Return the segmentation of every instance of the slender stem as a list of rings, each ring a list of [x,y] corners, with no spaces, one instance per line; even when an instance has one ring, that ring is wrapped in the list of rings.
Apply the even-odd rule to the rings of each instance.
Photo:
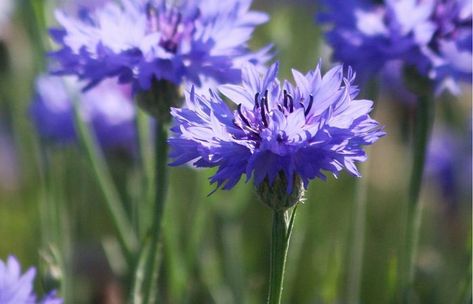
[[[40,254],[45,262],[45,267],[48,280],[46,282],[48,289],[58,289],[61,296],[65,301],[70,300],[72,286],[71,282],[70,261],[70,257],[71,247],[67,208],[64,197],[63,151],[59,151],[55,155],[53,150],[44,141],[38,141],[40,158],[39,163],[40,181],[42,193],[42,198],[40,201],[40,215],[42,246]],[[52,270],[57,268],[60,272],[57,274],[53,274]]]
[[[46,21],[46,16],[45,12],[46,4],[44,0],[38,0],[36,1],[29,1],[24,4],[21,12],[23,16],[26,28],[29,32],[31,41],[33,41],[32,46],[34,48],[35,64],[35,68],[39,71],[44,71],[46,64],[46,56],[44,56],[47,50],[47,40],[45,39],[46,35],[45,36],[47,26]]]
[[[155,206],[152,228],[152,241],[150,259],[151,257],[149,268],[151,272],[145,294],[146,295],[147,303],[155,303],[156,301],[157,281],[159,272],[160,250],[161,243],[162,221],[164,210],[167,185],[167,156],[168,152],[167,137],[167,130],[161,122],[156,122],[156,158],[155,162],[156,166],[156,183]]]
[[[270,270],[270,280],[267,304],[281,304],[283,285],[285,266],[288,249],[296,212],[297,205],[293,210],[290,219],[288,219],[288,211],[280,211],[274,210],[273,213],[272,236],[271,243]]]
[[[87,157],[91,165],[100,188],[105,198],[106,206],[111,216],[115,228],[118,234],[118,238],[127,261],[131,263],[132,257],[132,253],[136,246],[136,237],[133,232],[132,226],[128,218],[119,195],[113,181],[106,162],[88,125],[81,117],[78,101],[76,99],[73,103],[74,107],[74,118],[77,130]]]
[[[405,219],[408,221],[404,227],[404,240],[403,255],[401,259],[400,280],[400,289],[402,302],[406,303],[410,302],[412,283],[413,285],[415,270],[415,260],[419,238],[422,210],[422,204],[419,198],[429,137],[434,117],[434,104],[431,96],[420,96],[418,99],[418,106],[415,119],[413,160],[408,193],[406,213]]]
[[[137,106],[136,109],[136,123],[138,135],[138,145],[140,153],[141,165],[144,184],[143,191],[145,199],[145,204],[141,204],[137,206],[139,235],[141,236],[146,233],[146,229],[150,223],[151,218],[150,217],[155,199],[155,156],[151,128],[151,117]]]
[[[132,295],[134,303],[156,303],[157,281],[159,270],[159,262],[161,258],[161,239],[162,221],[165,203],[167,179],[167,132],[165,127],[161,121],[157,121],[155,133],[156,139],[156,157],[155,162],[156,168],[156,175],[155,200],[152,225],[149,231],[149,242],[146,242],[142,248],[140,253],[138,265],[135,271],[135,280]]]
[[[143,241],[142,247],[139,254],[138,259],[136,262],[135,270],[133,276],[133,282],[132,282],[130,302],[135,304],[144,303],[144,296],[143,290],[144,282],[146,278],[146,272],[147,262],[149,258],[150,250],[150,235]]]
[[[137,104],[156,119],[154,136],[155,140],[154,158],[146,153],[152,150],[150,147],[147,151],[140,151],[146,166],[154,165],[154,172],[148,168],[144,168],[145,172],[144,174],[148,184],[146,197],[147,201],[154,201],[152,206],[147,205],[145,208],[152,214],[149,229],[145,238],[150,240],[142,244],[134,270],[135,280],[133,283],[131,303],[155,303],[157,291],[157,280],[159,272],[159,265],[161,257],[161,232],[162,221],[164,210],[167,186],[167,154],[168,150],[167,139],[167,130],[166,125],[171,119],[169,111],[169,106],[175,106],[179,99],[178,88],[173,84],[167,81],[154,79],[150,89],[139,93],[136,97]],[[145,132],[141,131],[141,141],[146,140]],[[141,149],[146,148],[145,145],[141,145]],[[145,127],[142,123],[141,128]],[[135,301],[136,298],[141,301]]]

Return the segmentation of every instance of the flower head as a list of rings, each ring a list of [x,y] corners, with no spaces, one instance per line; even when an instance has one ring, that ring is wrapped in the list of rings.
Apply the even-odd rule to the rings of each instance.
[[[356,176],[360,175],[354,163],[367,159],[362,147],[376,142],[384,133],[378,123],[368,116],[374,102],[367,100],[355,100],[359,90],[353,84],[355,76],[350,68],[345,76],[342,65],[335,67],[322,76],[319,66],[305,75],[293,69],[295,85],[285,80],[282,84],[277,78],[278,64],[274,64],[268,70],[262,77],[253,65],[247,65],[242,72],[242,85],[223,85],[220,91],[236,105],[233,109],[227,106],[215,92],[211,91],[209,96],[197,95],[192,88],[186,95],[186,108],[173,108],[171,112],[175,119],[170,140],[172,165],[179,165],[190,162],[197,167],[218,167],[217,173],[209,180],[224,189],[230,189],[237,183],[244,173],[248,179],[254,176],[254,182],[257,187],[266,179],[271,185],[280,174],[284,175],[288,193],[292,192],[294,180],[301,180],[306,188],[310,179],[326,177],[322,171],[332,172],[335,176],[344,168]]]
[[[133,147],[135,139],[135,127],[134,123],[135,111],[132,100],[129,86],[118,85],[109,80],[82,94],[81,93],[80,108],[82,117],[95,131],[98,141],[105,147],[117,147],[128,148]],[[63,79],[53,76],[42,76],[37,79],[35,97],[30,107],[30,114],[40,135],[45,139],[58,143],[67,143],[75,140],[77,135],[75,130],[72,100],[72,95],[79,96],[81,83],[69,78]]]
[[[255,27],[268,19],[264,13],[250,11],[251,0],[236,1],[202,0],[173,1],[159,0],[121,0],[118,4],[111,1],[96,10],[83,10],[77,19],[58,11],[56,17],[62,27],[51,30],[51,36],[62,48],[51,54],[57,64],[57,73],[77,75],[81,79],[87,81],[90,87],[109,77],[117,77],[121,83],[132,83],[135,91],[148,90],[152,83],[153,79],[164,80],[177,84],[186,79],[198,84],[208,79],[222,83],[236,82],[240,80],[239,66],[244,62],[263,63],[268,59],[268,47],[257,53],[250,53],[247,44]]]
[[[322,0],[327,10],[320,15],[320,20],[332,25],[326,36],[334,51],[334,58],[351,65],[360,72],[364,80],[372,76],[384,67],[386,63],[392,60],[400,60],[406,65],[415,66],[420,74],[431,79],[436,85],[436,89],[438,93],[447,88],[454,93],[458,93],[458,81],[465,81],[470,82],[472,75],[472,15],[471,0],[428,0],[424,1],[410,0],[386,0],[379,4],[366,0],[333,1]]]
[[[5,304],[62,304],[62,300],[56,297],[54,292],[50,293],[41,300],[38,300],[33,291],[33,282],[36,272],[34,268],[30,268],[26,273],[21,274],[21,270],[20,265],[15,257],[10,256],[5,263],[0,260],[0,303]]]

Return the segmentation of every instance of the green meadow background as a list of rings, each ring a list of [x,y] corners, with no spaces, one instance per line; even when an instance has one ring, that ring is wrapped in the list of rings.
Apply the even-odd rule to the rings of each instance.
[[[37,265],[39,278],[37,288],[39,292],[57,287],[58,280],[66,275],[69,303],[123,303],[123,282],[117,277],[123,270],[123,261],[115,254],[117,245],[110,219],[103,203],[103,198],[86,159],[78,145],[42,146],[28,115],[28,106],[32,97],[35,75],[45,70],[44,51],[51,47],[44,28],[54,24],[52,13],[55,1],[17,0],[11,24],[0,46],[0,260],[12,254],[19,258],[24,268]],[[218,191],[208,197],[213,188],[207,181],[213,170],[197,170],[185,168],[170,168],[170,186],[164,218],[164,254],[160,275],[160,303],[264,303],[268,280],[271,213],[256,197],[252,184],[241,182],[231,191]],[[315,180],[310,184],[304,203],[299,207],[289,251],[283,303],[348,303],[349,278],[355,238],[353,224],[355,215],[353,206],[358,180],[344,172],[338,179],[328,175],[327,181]],[[364,167],[364,181],[367,185],[367,193],[360,303],[389,303],[394,297],[403,211],[410,169],[410,147],[406,130],[410,117],[400,102],[381,91],[376,98],[374,118],[386,127],[387,136],[368,149],[369,160]],[[445,200],[436,181],[425,177],[421,198],[424,208],[418,256],[416,260],[416,290],[418,303],[471,303],[471,180],[465,181],[466,186],[454,207]],[[252,43],[254,49],[273,42],[277,58],[281,63],[281,77],[290,77],[290,68],[306,71],[314,67],[321,56],[325,69],[330,66],[330,49],[321,39],[321,28],[314,23],[315,6],[308,1],[256,1],[254,7],[270,13],[271,21],[258,29]],[[464,126],[471,123],[471,86],[465,86],[463,96],[456,98],[443,96],[437,105],[436,124],[447,124],[460,133],[471,154],[471,132]],[[119,151],[107,151],[106,156],[114,177],[130,212],[139,208],[139,178],[133,158]],[[50,219],[48,208],[60,215],[60,221]],[[458,175],[469,164],[460,164]]]

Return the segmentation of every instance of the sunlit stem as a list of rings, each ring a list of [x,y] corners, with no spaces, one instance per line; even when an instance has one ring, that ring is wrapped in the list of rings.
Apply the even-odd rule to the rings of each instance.
[[[167,183],[167,153],[168,149],[167,140],[167,131],[164,125],[158,121],[155,128],[156,136],[156,187],[155,202],[153,214],[153,220],[151,230],[151,238],[150,253],[147,265],[149,271],[146,281],[145,279],[144,296],[145,303],[155,303],[156,299],[157,283],[161,253],[160,246],[161,248],[162,220],[164,211]]]
[[[45,142],[39,142],[40,150],[40,179],[42,191],[42,198],[39,205],[40,209],[42,248],[40,254],[44,263],[45,284],[52,289],[58,289],[61,296],[65,301],[69,300],[71,294],[70,290],[72,286],[69,266],[70,248],[70,244],[69,233],[67,223],[67,213],[65,207],[63,194],[64,185],[62,184],[64,177],[57,169],[62,170],[63,166],[53,166],[52,158],[53,154]]]
[[[149,115],[137,106],[136,109],[136,119],[138,146],[140,153],[140,161],[142,176],[144,184],[142,199],[144,196],[144,202],[141,202],[136,206],[137,210],[136,209],[138,223],[137,223],[139,234],[142,237],[146,232],[146,230],[149,226],[151,218],[150,217],[155,199],[155,167],[156,155],[154,149],[153,138],[151,126],[152,126],[152,121]]]
[[[290,215],[289,211],[273,210],[272,236],[271,241],[270,272],[270,277],[268,297],[267,304],[281,304],[285,267],[288,249],[297,207],[297,204]]]
[[[162,222],[167,191],[167,156],[168,152],[167,135],[167,125],[171,119],[169,107],[177,104],[178,98],[178,94],[177,87],[173,84],[163,80],[159,81],[155,79],[150,90],[142,92],[137,96],[137,102],[139,106],[156,119],[154,132],[155,156],[152,162],[154,163],[153,172],[146,168],[147,183],[154,181],[154,186],[148,190],[153,190],[153,193],[148,193],[147,199],[153,199],[151,208],[147,209],[151,214],[151,221],[146,234],[145,240],[142,244],[139,255],[135,261],[134,278],[130,301],[135,304],[142,303],[156,303],[157,290],[157,286],[160,262],[162,258]]]
[[[74,112],[74,119],[77,131],[82,145],[100,188],[105,198],[105,204],[111,216],[113,223],[118,235],[118,239],[122,248],[123,254],[130,264],[132,260],[132,253],[135,249],[137,245],[137,240],[117,190],[113,182],[112,177],[108,168],[106,161],[99,148],[96,140],[87,123],[82,118],[80,114],[80,106],[78,100],[74,100],[73,104]]]

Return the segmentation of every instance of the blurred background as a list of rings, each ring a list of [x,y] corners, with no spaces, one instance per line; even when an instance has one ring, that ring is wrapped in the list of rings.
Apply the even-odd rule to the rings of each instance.
[[[103,198],[86,159],[76,141],[56,143],[40,137],[34,123],[31,104],[35,97],[36,77],[46,71],[46,52],[53,48],[45,29],[54,25],[53,8],[68,5],[73,1],[35,0],[0,0],[0,260],[11,254],[17,255],[24,268],[36,265],[39,271],[38,291],[56,289],[58,282],[67,277],[68,303],[123,303],[123,282],[118,279],[126,264],[113,254],[117,245],[109,216],[102,203]],[[172,167],[164,223],[164,255],[160,278],[161,303],[263,303],[266,295],[271,224],[271,211],[256,199],[252,184],[241,183],[230,191],[218,191],[207,197],[213,189],[207,181],[212,171]],[[472,119],[471,86],[465,86],[460,97],[443,96],[439,98],[421,199],[424,209],[416,271],[416,295],[419,303],[459,303],[464,299],[471,299],[471,179]],[[410,170],[409,128],[413,117],[413,100],[395,88],[385,87],[376,93],[363,92],[361,98],[375,98],[374,118],[384,125],[388,135],[368,149],[369,159],[364,168],[367,196],[361,288],[361,303],[388,303],[393,297],[402,222],[401,217]],[[353,206],[358,180],[343,173],[338,179],[316,180],[310,184],[305,202],[299,208],[289,252],[283,303],[347,303],[352,252],[354,212]],[[330,48],[324,44],[320,27],[313,22],[317,8],[312,1],[274,1],[254,0],[254,7],[271,15],[270,22],[258,28],[251,45],[255,48],[274,43],[277,58],[281,63],[281,78],[290,78],[290,68],[308,71],[322,58],[325,70],[330,67]],[[132,150],[118,146],[104,151],[115,181],[131,211],[139,198],[139,181]]]

